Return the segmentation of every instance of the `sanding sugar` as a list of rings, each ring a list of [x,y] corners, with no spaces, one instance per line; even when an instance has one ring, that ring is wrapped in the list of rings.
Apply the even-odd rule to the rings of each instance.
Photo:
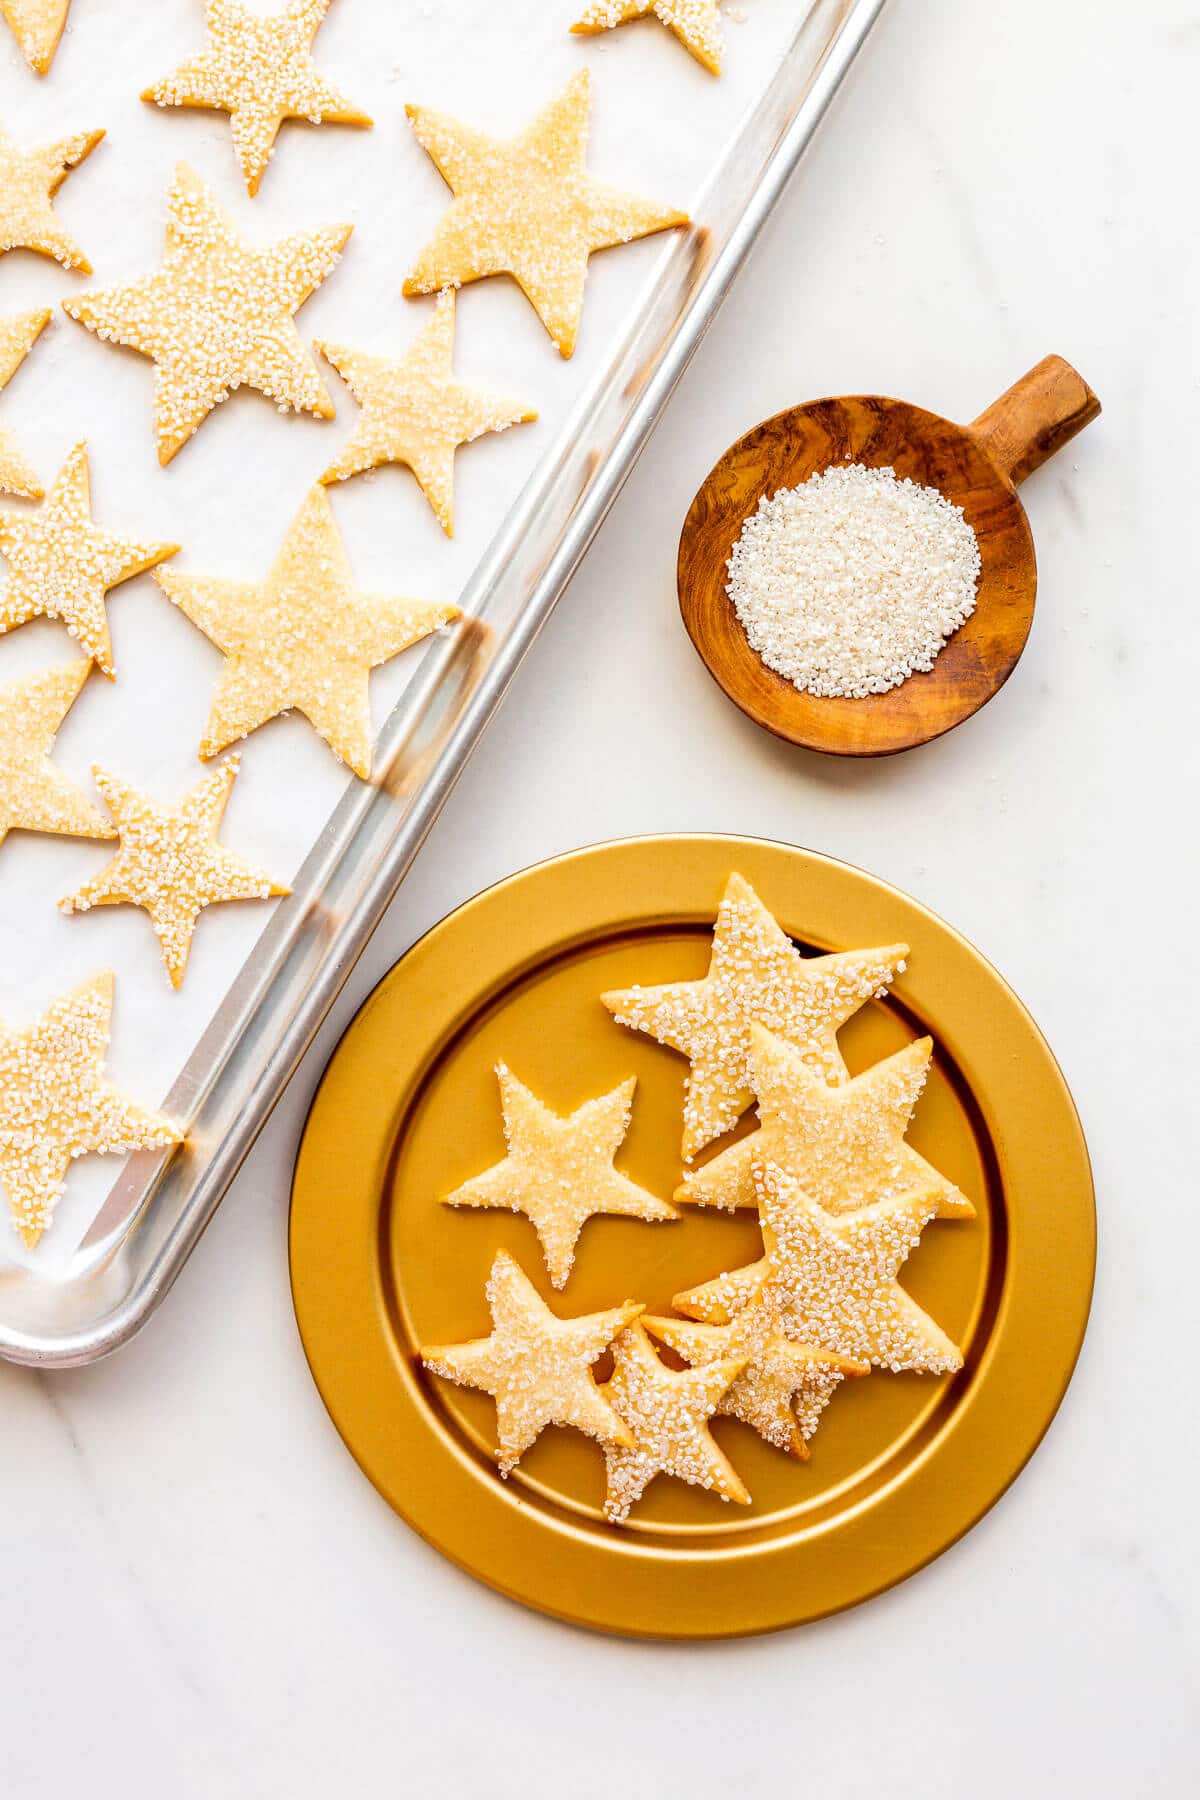
[[[799,485],[762,498],[745,525],[729,559],[727,591],[750,644],[767,666],[812,695],[859,697],[886,692],[917,671],[928,671],[945,643],[974,610],[980,566],[978,542],[962,511],[936,489],[896,476],[893,467],[834,466]]]

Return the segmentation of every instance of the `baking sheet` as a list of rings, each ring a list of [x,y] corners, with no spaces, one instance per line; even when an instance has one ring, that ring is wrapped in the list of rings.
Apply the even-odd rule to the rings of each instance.
[[[406,97],[447,109],[490,131],[516,132],[580,65],[594,74],[591,168],[604,179],[705,216],[704,189],[741,128],[755,124],[754,156],[779,152],[782,181],[803,89],[839,27],[863,34],[880,0],[818,1],[819,28],[782,84],[776,74],[797,34],[797,10],[780,0],[758,0],[727,26],[727,75],[716,83],[652,20],[592,40],[568,36],[571,6],[511,0],[500,13],[480,0],[399,9],[339,0],[316,42],[319,64],[377,119],[374,131],[286,126],[257,201],[246,200],[223,116],[145,107],[136,92],[200,41],[199,0],[92,5],[79,0],[50,80],[39,85],[11,51],[0,67],[0,115],[19,141],[34,142],[101,123],[110,136],[61,190],[59,209],[94,260],[94,277],[74,277],[18,252],[0,262],[0,312],[49,301],[158,267],[166,186],[180,157],[200,172],[253,241],[347,217],[357,225],[343,262],[298,317],[302,335],[398,352],[433,304],[402,301],[399,282],[445,206],[447,191],[402,118]],[[744,226],[654,239],[594,258],[577,357],[562,364],[516,286],[500,280],[464,290],[459,302],[458,373],[537,405],[542,421],[470,445],[458,458],[457,539],[447,543],[407,470],[384,470],[333,489],[334,508],[361,586],[485,602],[527,548],[561,543],[562,515],[578,513],[577,557],[606,506],[642,436],[681,368],[648,370],[645,396],[628,377],[631,320],[662,345],[676,291],[680,321],[708,279],[693,343],[766,212],[761,205]],[[376,853],[383,872],[391,826],[379,793],[352,783],[303,719],[277,720],[248,739],[223,838],[281,879],[290,879],[317,840],[329,874],[281,910],[225,906],[201,918],[183,993],[169,990],[147,917],[129,908],[61,918],[53,904],[107,859],[106,846],[16,834],[0,850],[0,1017],[23,1021],[97,966],[117,971],[111,1078],[148,1102],[160,1101],[187,1062],[233,982],[242,1021],[265,1018],[254,944],[306,906],[303,929],[333,941],[337,904],[321,919],[320,897],[346,880],[339,852],[355,836],[361,913]],[[0,411],[47,483],[80,436],[91,444],[94,517],[112,530],[180,540],[179,568],[247,579],[263,575],[306,489],[345,439],[358,409],[330,372],[336,421],[280,416],[259,395],[240,393],[216,412],[166,472],[158,469],[151,436],[152,365],[101,343],[60,314],[0,400]],[[196,747],[221,658],[146,576],[109,597],[118,682],[92,677],[59,736],[56,761],[82,783],[93,761],[168,799],[199,778]],[[80,1269],[79,1243],[112,1252],[93,1222],[120,1165],[92,1158],[75,1168],[53,1228],[30,1257],[12,1235],[0,1253],[48,1285],[32,1312],[45,1315]],[[453,688],[455,659],[469,686],[472,657],[504,631],[502,669],[492,666],[490,709],[533,631],[513,630],[510,611],[483,637],[410,653],[373,677],[373,716],[383,720],[413,677]],[[0,681],[65,658],[72,646],[61,626],[37,621],[0,641]],[[384,800],[428,774],[403,729],[379,757]],[[9,1327],[14,1289],[0,1281],[0,1350],[39,1361],[37,1331]],[[620,409],[631,430],[582,457],[581,432]],[[200,1218],[170,1248],[173,1270],[205,1222]],[[601,506],[581,490],[609,469]],[[200,1074],[175,1102],[203,1099]],[[189,1155],[215,1155],[202,1133]],[[288,1067],[268,1070],[275,1091]]]

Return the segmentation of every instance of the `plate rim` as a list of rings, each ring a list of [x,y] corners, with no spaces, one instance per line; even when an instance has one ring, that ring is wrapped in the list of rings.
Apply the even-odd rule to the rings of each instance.
[[[1057,1413],[1083,1345],[1094,1284],[1096,1229],[1093,1177],[1082,1126],[1062,1070],[1027,1008],[990,962],[953,926],[893,884],[839,859],[774,840],[747,835],[687,832],[610,839],[538,861],[478,891],[430,927],[394,962],[363,1000],[334,1046],[309,1102],[293,1168],[288,1223],[289,1275],[301,1343],[318,1391],[348,1451],[385,1500],[420,1536],[466,1572],[512,1599],[558,1619],[617,1635],[658,1639],[729,1638],[788,1628],[856,1605],[913,1574],[958,1541],[1001,1497],[1032,1457]],[[310,1178],[314,1156],[339,1135],[340,1117],[326,1117],[350,1047],[388,991],[402,984],[476,913],[504,909],[513,892],[536,885],[571,887],[572,876],[603,861],[612,869],[666,852],[712,864],[713,899],[691,914],[711,915],[725,874],[749,860],[770,861],[791,874],[853,887],[873,900],[899,906],[968,963],[1043,1060],[1040,1083],[1066,1132],[1044,1155],[1060,1165],[1058,1203],[1069,1189],[1072,1279],[1067,1296],[1055,1294],[1052,1369],[1039,1366],[1032,1396],[1025,1370],[1025,1415],[1016,1434],[978,1446],[990,1469],[965,1500],[956,1492],[940,1509],[937,1527],[910,1506],[897,1509],[919,1536],[882,1556],[860,1556],[837,1593],[779,1599],[779,1567],[767,1571],[771,1597],[747,1600],[745,1560],[761,1551],[765,1565],[805,1546],[784,1539],[738,1542],[733,1549],[702,1549],[709,1573],[722,1569],[711,1610],[697,1611],[680,1587],[695,1571],[695,1553],[661,1552],[651,1542],[549,1521],[489,1471],[481,1488],[478,1463],[417,1400],[417,1378],[401,1362],[380,1318],[384,1310],[378,1248],[383,1172],[392,1154],[393,1133],[384,1131],[371,1158],[354,1158],[357,1195],[368,1229],[355,1237],[343,1229],[344,1209],[317,1204]],[[377,1468],[381,1436],[390,1446],[400,1429],[410,1452],[433,1453],[442,1478],[467,1502],[468,1530],[446,1530],[436,1482],[414,1456],[401,1493]],[[344,1384],[347,1352],[355,1369],[366,1364],[397,1382],[398,1415],[358,1417]],[[320,1282],[310,1279],[314,1243],[322,1269],[340,1255],[362,1302],[356,1315],[322,1305]],[[1012,1360],[1004,1316],[999,1317],[972,1386],[931,1451],[977,1406],[1001,1349]],[[1037,1215],[1021,1251],[1022,1280],[1046,1286],[1045,1246]],[[539,951],[504,952],[510,973],[591,932],[554,929]],[[915,1479],[911,1469],[850,1512],[850,1525],[888,1505]],[[641,1573],[640,1595],[615,1594],[608,1572],[619,1562]],[[422,1027],[417,1085],[448,1034]],[[624,923],[678,916],[679,908],[625,906]],[[454,1010],[458,1020],[498,986],[466,977],[470,1001]],[[548,1557],[543,1541],[522,1569],[531,1519],[556,1551]],[[534,907],[520,915],[532,936],[546,938],[547,925]],[[481,1531],[478,1509],[482,1493],[495,1502]],[[1011,1310],[1007,1276],[1000,1315]],[[844,1523],[836,1520],[812,1535],[821,1537]],[[936,1460],[923,1452],[912,1469]],[[810,928],[794,935],[821,942]]]

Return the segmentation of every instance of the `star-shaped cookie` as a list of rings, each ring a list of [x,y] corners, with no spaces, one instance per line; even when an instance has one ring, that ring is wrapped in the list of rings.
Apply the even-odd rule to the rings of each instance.
[[[536,412],[500,396],[467,385],[453,378],[452,367],[455,327],[455,292],[450,288],[438,295],[432,318],[400,359],[391,359],[320,340],[315,346],[349,385],[362,410],[349,442],[320,478],[322,484],[342,480],[388,462],[409,466],[447,535],[452,535],[455,449],[485,434],[537,419]]]
[[[510,140],[494,139],[443,114],[410,105],[406,110],[417,136],[455,196],[404,284],[405,295],[425,294],[505,272],[518,281],[563,357],[573,354],[581,315],[588,259],[593,252],[689,222],[686,213],[661,207],[593,180],[585,169],[591,93],[589,73],[580,71],[519,136]]]
[[[55,735],[93,667],[90,661],[78,659],[70,663],[0,686],[0,845],[9,830],[17,829],[105,839],[116,835],[108,822],[75,785],[49,761]]]
[[[347,223],[294,234],[261,249],[247,244],[211,192],[192,170],[180,163],[168,194],[165,259],[159,272],[136,281],[62,302],[68,314],[105,340],[135,349],[156,362],[155,433],[160,464],[166,465],[218,404],[243,385],[258,390],[283,410],[304,411],[331,419],[334,407],[312,359],[302,344],[291,316],[329,275],[354,227]]]
[[[105,606],[106,591],[176,554],[179,545],[121,538],[101,530],[92,522],[87,444],[76,444],[45,499],[32,513],[0,513],[0,547],[9,565],[9,580],[0,592],[0,635],[40,615],[62,620],[83,649],[111,679],[114,673],[111,642]]]
[[[51,316],[50,308],[39,308],[0,318],[0,389],[4,388],[20,366]],[[0,493],[40,500],[44,492],[33,469],[19,449],[13,435],[0,424]]]
[[[703,1486],[724,1499],[748,1505],[751,1496],[710,1433],[707,1423],[743,1367],[739,1360],[715,1361],[704,1367],[678,1372],[662,1364],[639,1321],[627,1327],[613,1343],[614,1370],[600,1390],[632,1435],[632,1446],[606,1445],[607,1487],[603,1513],[610,1522],[621,1524],[652,1479],[665,1473],[692,1485]]]
[[[159,1148],[180,1142],[182,1134],[166,1119],[125,1097],[104,1078],[103,1065],[109,1039],[113,992],[113,975],[105,970],[56,1000],[35,1023],[21,1031],[0,1025],[0,1185],[6,1191],[14,1222],[26,1246],[33,1247],[49,1224],[72,1160],[85,1154]]]
[[[734,1125],[753,1099],[749,1067],[750,1027],[756,1021],[784,1037],[829,1083],[845,1080],[847,1072],[837,1044],[837,1031],[867,1000],[881,992],[903,964],[908,946],[898,945],[803,958],[742,876],[730,875],[718,910],[708,974],[702,979],[605,993],[601,1001],[621,1024],[640,1030],[688,1056],[692,1064],[684,1104],[683,1156],[687,1160]]]
[[[604,1096],[588,1101],[564,1119],[550,1110],[501,1063],[496,1067],[508,1154],[504,1160],[447,1195],[446,1205],[503,1209],[524,1213],[536,1227],[553,1286],[563,1288],[573,1266],[576,1243],[584,1222],[595,1214],[612,1214],[650,1221],[675,1220],[679,1216],[673,1207],[644,1190],[614,1168],[614,1157],[628,1130],[636,1078],[629,1079]]]
[[[730,1209],[755,1205],[752,1163],[769,1161],[783,1168],[813,1200],[832,1213],[841,1213],[918,1188],[936,1196],[938,1217],[974,1217],[972,1203],[903,1139],[925,1083],[932,1053],[932,1039],[921,1038],[839,1086],[831,1086],[805,1062],[802,1052],[757,1024],[751,1026],[750,1083],[758,1103],[761,1128],[719,1154],[697,1172],[687,1174],[674,1199]]]
[[[370,670],[458,616],[457,607],[358,591],[325,489],[317,485],[308,493],[264,582],[249,583],[162,571],[156,576],[164,592],[226,656],[200,749],[201,756],[208,759],[281,713],[294,709],[303,713],[339,758],[365,779],[371,770]]]
[[[767,1257],[673,1298],[675,1310],[702,1321],[726,1324],[770,1280],[787,1336],[814,1347],[897,1371],[950,1372],[962,1367],[961,1351],[894,1279],[937,1208],[934,1198],[922,1192],[896,1197],[839,1217],[827,1214],[774,1164],[754,1165],[754,1180]]]
[[[749,1424],[764,1440],[806,1461],[809,1456],[808,1443],[835,1388],[848,1376],[867,1374],[869,1365],[788,1338],[779,1297],[771,1282],[765,1281],[754,1296],[724,1325],[661,1317],[645,1317],[645,1328],[695,1369],[732,1359],[744,1365],[722,1397],[716,1411]]]
[[[291,892],[218,843],[217,832],[240,762],[236,752],[210,773],[173,808],[161,806],[98,767],[92,773],[120,833],[120,848],[110,863],[60,904],[63,912],[82,912],[99,905],[128,904],[144,908],[153,922],[170,982],[177,989],[182,985],[198,915],[206,906],[225,902],[276,897]]]
[[[487,1338],[454,1345],[422,1347],[419,1356],[427,1369],[458,1384],[487,1391],[497,1401],[497,1455],[501,1475],[506,1476],[547,1425],[571,1426],[603,1442],[631,1448],[634,1440],[597,1386],[589,1370],[598,1357],[644,1309],[632,1301],[603,1312],[563,1320],[550,1311],[514,1259],[501,1250],[493,1263],[486,1290],[494,1329]]]
[[[24,56],[32,69],[40,75],[48,74],[65,25],[71,0],[0,0],[0,14],[8,23]]]
[[[249,9],[237,0],[206,0],[207,45],[168,76],[143,92],[142,99],[163,106],[203,107],[229,113],[235,148],[250,196],[254,196],[271,157],[279,128],[286,119],[303,119],[312,124],[331,122],[368,127],[373,121],[318,72],[309,54],[314,38],[332,0],[293,0],[281,11],[269,14]]]
[[[671,31],[698,62],[714,75],[721,74],[722,35],[717,0],[596,0],[571,28],[572,32],[590,35],[610,29],[632,20],[653,16]]]
[[[57,260],[64,268],[90,274],[91,263],[55,215],[51,202],[71,170],[84,160],[105,135],[103,130],[84,132],[24,152],[0,126],[0,253],[23,248]]]

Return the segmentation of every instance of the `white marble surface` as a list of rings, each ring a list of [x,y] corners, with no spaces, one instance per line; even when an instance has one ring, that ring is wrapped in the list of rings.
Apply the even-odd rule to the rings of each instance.
[[[977,3],[896,0],[577,580],[529,661],[387,920],[167,1306],[136,1343],[105,1366],[51,1378],[0,1367],[0,1792],[7,1798],[358,1794],[592,1796],[794,1792],[1171,1797],[1191,1793],[1198,1759],[1195,1459],[1191,1371],[1200,1229],[1183,1121],[1194,1113],[1195,625],[1195,125],[1200,19],[1184,0]],[[911,890],[971,936],[1027,1000],[1065,1066],[1091,1139],[1101,1218],[1101,1260],[1091,1334],[1059,1421],[1018,1485],[963,1543],[903,1587],[846,1616],[771,1640],[700,1648],[634,1646],[556,1627],[495,1597],[443,1562],[395,1519],[345,1455],[306,1373],[291,1314],[284,1251],[288,1178],[298,1127],[332,1042],[372,984],[418,932],[485,883],[546,854],[612,835],[677,827],[763,832],[848,857]],[[1029,649],[1003,696],[947,741],[879,766],[830,763],[792,753],[751,729],[712,686],[680,631],[671,578],[676,526],[699,479],[728,439],[779,405],[822,392],[880,388],[965,419],[1050,348],[1075,360],[1105,401],[1105,417],[1027,489],[1042,564],[1039,611]]]

